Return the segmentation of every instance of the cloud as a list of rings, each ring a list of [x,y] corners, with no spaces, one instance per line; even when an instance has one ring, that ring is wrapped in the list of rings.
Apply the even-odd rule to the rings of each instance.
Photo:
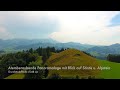
[[[13,38],[13,37],[4,27],[0,27],[0,38],[4,39],[8,39]]]
[[[43,38],[48,38],[48,35],[55,31],[56,31],[57,25],[57,21],[55,19],[51,19],[47,14],[47,12],[43,12],[39,11],[41,12],[33,11],[20,11],[22,12],[18,11],[6,11],[4,12],[0,12],[0,16],[2,20],[3,19],[0,24],[0,26],[4,27],[5,28],[7,32],[12,33],[12,35],[16,38],[22,38],[33,39],[38,38],[36,39]]]
[[[118,12],[113,11],[109,12],[111,11],[106,12],[108,11],[100,12],[102,11],[97,12],[93,11],[94,12],[88,11],[89,12],[83,11],[79,11],[81,12],[63,12],[58,15],[58,17],[61,23],[61,27],[58,31],[51,34],[50,37],[54,39],[62,42],[66,42],[73,41],[83,43],[93,44],[106,45],[115,43],[120,41],[120,37],[119,36],[119,41],[117,41],[113,38],[112,37],[118,36],[120,32],[120,26],[108,27],[112,24],[111,19],[116,16],[116,15],[120,13]]]
[[[16,38],[47,38],[49,37],[61,42],[67,42],[71,41],[75,42],[93,44],[106,45],[116,43],[120,43],[120,26],[111,26],[111,27],[109,26],[114,24],[113,23],[111,20],[117,15],[120,14],[120,12],[116,11],[8,11],[2,12],[1,10],[0,15],[0,27],[2,27],[0,33],[0,38],[9,38],[14,36]]]

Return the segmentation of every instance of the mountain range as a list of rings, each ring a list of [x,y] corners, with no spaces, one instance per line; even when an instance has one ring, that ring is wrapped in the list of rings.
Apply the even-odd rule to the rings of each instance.
[[[13,39],[9,40],[0,40],[0,50],[3,50],[7,48],[12,48],[17,50],[26,49],[32,48],[45,47],[49,46],[54,47],[58,49],[63,48],[75,48],[81,50],[85,50],[89,48],[94,47],[94,45],[85,44],[75,43],[76,42],[61,43],[51,39],[35,39],[31,40],[25,39]]]
[[[17,39],[5,40],[1,40],[0,38],[0,51],[3,51],[1,52],[11,50],[11,51],[18,50],[16,51],[22,50],[26,50],[32,48],[37,49],[35,48],[42,47],[55,47],[56,49],[67,48],[72,48],[77,49],[83,51],[85,51],[89,53],[97,58],[102,59],[106,59],[107,55],[110,54],[120,54],[120,44],[118,43],[107,46],[103,46],[95,45],[84,44],[73,42],[62,43],[54,40],[52,39],[31,39],[33,40],[25,39]]]
[[[49,47],[47,46],[51,47],[55,47],[56,49],[67,48],[74,48],[80,50],[88,50],[86,49],[94,47],[94,45],[88,45],[77,43],[72,42],[64,43],[52,43],[48,42],[44,43],[40,42],[41,43],[37,43],[28,45],[21,45],[16,47],[15,49],[25,49],[34,48],[35,49],[39,47]]]
[[[33,40],[25,39],[16,39],[4,40],[0,39],[0,50],[2,50],[6,48],[14,48],[20,46],[25,46],[38,43],[40,42],[41,43],[57,43],[57,41],[50,39],[31,39]]]
[[[87,50],[85,51],[100,59],[106,59],[108,54],[120,54],[120,44],[118,43],[114,44],[113,44],[109,46],[97,46],[90,48]]]

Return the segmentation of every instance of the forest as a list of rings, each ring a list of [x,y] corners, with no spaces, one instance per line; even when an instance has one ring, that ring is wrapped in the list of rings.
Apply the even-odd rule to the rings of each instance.
[[[108,61],[120,63],[120,55],[114,54],[109,54],[107,57],[107,59]]]
[[[39,59],[41,59],[42,63],[38,65],[41,66],[47,67],[47,65],[45,65],[46,60],[53,54],[51,53],[58,53],[65,50],[63,49],[65,48],[63,48],[59,50],[55,49],[54,47],[50,47],[44,48],[40,47],[35,50],[31,48],[31,49],[24,51],[26,50],[20,51],[22,52],[13,53],[5,54],[0,56],[0,79],[2,79],[12,74],[8,73],[8,67],[11,66],[13,67],[14,66],[22,67],[27,66],[36,66],[39,64],[34,63]],[[39,73],[37,74],[27,74],[25,75],[25,79],[39,79],[46,78],[48,74],[48,70],[39,70]]]

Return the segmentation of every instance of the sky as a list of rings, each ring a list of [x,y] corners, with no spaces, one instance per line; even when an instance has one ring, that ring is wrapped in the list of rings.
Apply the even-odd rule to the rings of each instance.
[[[36,39],[51,38],[57,41],[62,42],[76,42],[84,44],[103,45],[110,45],[116,43],[120,43],[120,12],[118,11],[0,11],[0,39],[12,39],[16,38],[29,39]]]

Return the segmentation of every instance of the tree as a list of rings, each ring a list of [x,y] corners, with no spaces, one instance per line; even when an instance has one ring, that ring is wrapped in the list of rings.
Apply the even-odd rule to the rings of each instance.
[[[7,66],[1,63],[0,64],[0,79],[2,79],[8,76],[9,74],[7,72],[8,70]]]
[[[61,79],[60,75],[56,73],[54,73],[48,78],[51,79]]]
[[[40,49],[40,46],[37,50],[36,48],[37,53],[41,56],[42,56],[42,46]]]
[[[55,47],[52,47],[51,50],[51,52],[56,52]]]
[[[78,75],[77,74],[75,79],[80,79]]]
[[[46,67],[44,75],[45,79],[48,75],[49,71]],[[47,65],[44,66],[47,67]]]
[[[107,57],[107,59],[108,61],[120,63],[120,55],[117,55],[113,54],[115,55],[109,54]]]
[[[23,52],[24,53],[25,53],[24,49]]]
[[[13,53],[7,54],[2,56],[2,59],[0,63],[0,78],[4,78],[8,76],[9,75],[10,75],[8,72],[8,67],[11,66],[26,66],[26,62],[21,58],[21,53],[19,52],[17,53],[15,53],[11,54]]]
[[[111,57],[110,53],[107,57],[107,60],[110,60],[110,55]]]
[[[45,47],[42,51],[42,55],[43,65],[45,63],[48,58],[47,53]]]
[[[51,55],[50,48],[51,47],[48,47],[46,49],[48,59]]]
[[[35,72],[33,73],[29,73],[25,74],[25,79],[43,79],[44,77],[45,70],[42,70],[38,69],[36,74]],[[36,62],[32,62],[27,66],[33,67],[33,66],[37,67],[38,65],[37,66]],[[35,70],[27,70],[30,71],[37,71]],[[40,64],[39,66],[41,66]]]
[[[61,48],[60,52],[64,51],[64,48]]]
[[[17,59],[17,66],[22,66],[20,67],[25,66],[27,65],[25,61],[22,59]]]
[[[33,49],[32,48],[28,51],[31,53],[33,53]]]
[[[88,56],[95,57],[89,53],[88,53],[84,51],[81,51],[84,53],[88,55]]]

